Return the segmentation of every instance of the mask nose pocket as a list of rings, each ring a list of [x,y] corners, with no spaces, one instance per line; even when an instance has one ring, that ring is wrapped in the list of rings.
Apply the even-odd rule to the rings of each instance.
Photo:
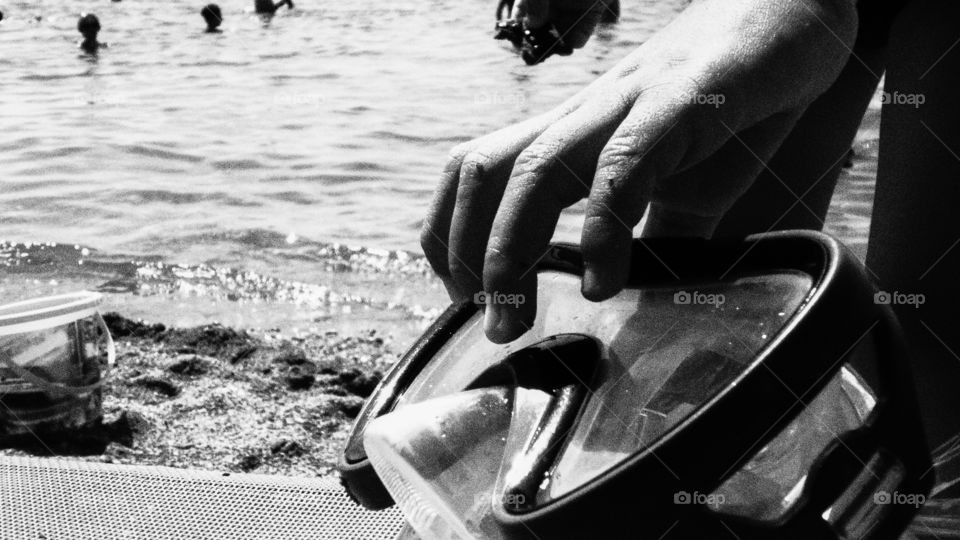
[[[492,511],[496,504],[510,513],[520,513],[533,507],[540,484],[549,480],[548,472],[590,391],[589,385],[599,361],[600,347],[591,337],[561,334],[517,352],[480,374],[464,391],[407,406],[373,420],[366,432],[363,445],[375,470],[418,534],[434,538],[503,538]]]

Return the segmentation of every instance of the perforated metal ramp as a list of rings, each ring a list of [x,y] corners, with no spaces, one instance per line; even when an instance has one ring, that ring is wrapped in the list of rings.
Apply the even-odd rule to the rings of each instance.
[[[402,528],[403,520],[397,508],[372,513],[353,503],[335,480],[240,474],[223,475],[219,473],[161,467],[128,466],[63,460],[0,456],[0,540],[232,540],[239,539],[262,540],[393,540]],[[940,540],[960,538],[960,500],[935,499],[923,509],[904,540]]]
[[[335,480],[240,474],[227,474],[160,467],[131,466],[36,458],[0,457],[0,538],[7,540],[215,539],[220,540],[246,539],[267,540],[275,539],[372,540],[395,538],[402,526],[402,517],[396,508],[373,513],[353,503]]]

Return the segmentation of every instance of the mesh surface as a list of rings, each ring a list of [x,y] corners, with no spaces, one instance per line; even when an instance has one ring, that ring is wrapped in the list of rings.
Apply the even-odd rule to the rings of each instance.
[[[395,538],[402,526],[402,518],[396,507],[380,512],[371,512],[353,503],[334,480],[207,472],[158,467],[144,467],[32,458],[0,457],[0,536],[3,540],[44,539],[52,540],[179,539],[278,539],[371,540]]]
[[[239,474],[224,475],[217,473],[158,467],[142,467],[34,458],[0,457],[0,540],[214,539],[219,540],[247,539],[266,540],[321,539],[326,540],[394,540],[404,522],[396,507],[373,513],[353,503],[334,480]],[[943,501],[935,499],[925,507],[905,538],[936,539],[960,538],[960,500]]]

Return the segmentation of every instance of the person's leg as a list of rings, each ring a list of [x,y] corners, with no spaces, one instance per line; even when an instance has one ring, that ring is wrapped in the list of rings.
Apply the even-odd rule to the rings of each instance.
[[[960,3],[925,0],[913,1],[895,22],[890,39],[885,90],[891,95],[882,112],[878,179],[866,262],[885,291],[925,295],[924,305],[893,305],[907,334],[927,435],[932,447],[960,431],[960,243],[960,42]]]
[[[273,0],[254,0],[255,12],[259,14],[272,14],[276,9],[274,5]]]
[[[821,229],[838,176],[867,106],[875,91],[883,70],[883,51],[858,48],[833,86],[809,107],[762,174],[725,216],[713,236],[740,236],[773,230],[800,229]]]
[[[601,15],[601,23],[610,24],[618,22],[621,14],[620,4],[620,0],[605,0],[605,8]]]

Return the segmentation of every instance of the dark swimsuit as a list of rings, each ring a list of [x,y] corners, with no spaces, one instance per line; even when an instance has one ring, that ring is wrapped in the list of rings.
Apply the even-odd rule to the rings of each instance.
[[[902,8],[907,4],[908,0],[858,0],[857,7],[859,18],[859,29],[856,46],[868,48],[881,48],[886,46],[893,21]]]

